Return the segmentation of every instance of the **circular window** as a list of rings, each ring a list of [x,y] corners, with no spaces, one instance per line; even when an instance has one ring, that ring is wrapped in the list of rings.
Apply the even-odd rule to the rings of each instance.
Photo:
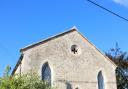
[[[71,52],[75,55],[80,53],[80,48],[76,45],[72,45],[71,48]]]

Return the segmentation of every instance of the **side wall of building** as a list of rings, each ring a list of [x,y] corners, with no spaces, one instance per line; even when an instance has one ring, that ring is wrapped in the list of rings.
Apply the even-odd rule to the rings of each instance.
[[[37,73],[41,76],[41,70],[44,63],[48,62],[50,66],[52,75],[52,83],[53,85],[58,87],[58,89],[66,89],[67,83],[69,83],[72,85],[73,89],[75,89],[75,87],[79,87],[79,89],[98,89],[97,78],[99,71],[102,71],[105,83],[105,89],[117,89],[116,86],[115,68],[116,68],[109,59],[107,59],[94,47],[85,39],[76,31],[72,32],[54,39],[42,44],[32,48],[25,51],[23,51],[24,57],[22,62],[21,69],[22,73],[32,72],[36,72]],[[72,45],[76,45],[77,46],[75,54],[71,49]],[[17,73],[19,73],[19,67],[16,72]]]

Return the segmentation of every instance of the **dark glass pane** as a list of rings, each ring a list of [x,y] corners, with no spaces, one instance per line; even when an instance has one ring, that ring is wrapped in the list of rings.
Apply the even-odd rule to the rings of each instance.
[[[98,74],[98,89],[104,89],[104,81],[102,73],[102,72],[101,70]]]
[[[48,63],[45,63],[43,67],[42,68],[42,80],[46,81],[47,82],[51,85],[51,71],[49,66]]]

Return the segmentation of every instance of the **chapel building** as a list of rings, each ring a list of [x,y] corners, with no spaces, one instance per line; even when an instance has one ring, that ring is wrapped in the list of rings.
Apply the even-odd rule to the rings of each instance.
[[[17,74],[23,74],[31,72],[36,73],[41,77],[41,79],[46,81],[52,86],[58,87],[56,88],[59,89],[117,89],[115,72],[116,66],[112,61],[108,58],[98,49],[91,43],[79,32],[78,32],[76,28],[75,28],[70,29],[70,30],[47,39],[28,46],[26,47],[21,49],[21,56],[18,61],[12,73],[12,75]]]

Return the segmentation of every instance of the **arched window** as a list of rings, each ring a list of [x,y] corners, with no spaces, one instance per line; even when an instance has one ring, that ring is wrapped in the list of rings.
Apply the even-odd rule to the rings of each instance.
[[[47,61],[43,66],[42,69],[42,80],[48,82],[50,86],[51,84],[51,70]]]
[[[68,82],[66,82],[66,89],[73,89],[71,84]]]
[[[101,70],[98,74],[98,89],[105,89],[104,84],[104,79],[102,73],[102,72]]]

